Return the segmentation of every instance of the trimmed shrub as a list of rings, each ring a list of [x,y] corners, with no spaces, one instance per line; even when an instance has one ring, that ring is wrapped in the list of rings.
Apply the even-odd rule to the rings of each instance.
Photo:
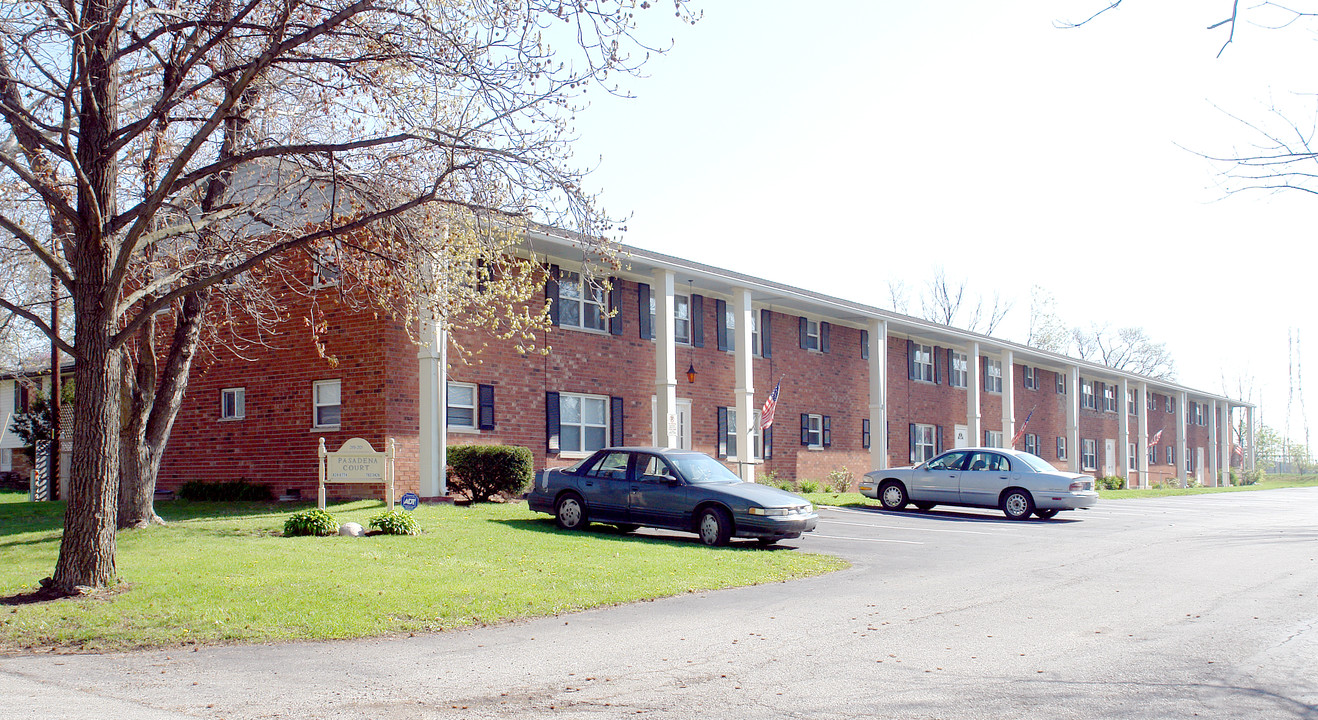
[[[828,485],[832,492],[839,493],[845,493],[850,492],[853,483],[854,477],[853,473],[846,467],[844,466],[839,469],[830,471],[828,475],[829,478]]]
[[[400,510],[394,510],[383,513],[372,518],[369,522],[369,528],[378,529],[382,534],[395,535],[420,535],[420,526],[411,514]]]
[[[293,513],[284,523],[284,536],[305,536],[309,535],[322,536],[338,535],[340,524],[334,516],[325,510],[317,509],[311,509]]]
[[[269,486],[251,483],[244,480],[235,481],[215,482],[189,481],[182,484],[176,493],[176,497],[183,500],[198,501],[232,502],[246,501],[259,502],[273,501],[274,496]]]
[[[448,457],[450,490],[460,492],[474,502],[487,502],[496,495],[519,496],[532,482],[534,474],[532,451],[527,447],[499,445],[467,445],[448,448]]]
[[[1256,469],[1245,471],[1241,479],[1241,484],[1245,486],[1253,485],[1262,480],[1265,475],[1265,471],[1261,468],[1256,468]]]
[[[811,480],[801,480],[798,485],[800,493],[805,494],[819,492],[819,483]]]
[[[1095,483],[1095,489],[1116,490],[1125,488],[1126,479],[1119,476],[1104,476],[1096,478]]]

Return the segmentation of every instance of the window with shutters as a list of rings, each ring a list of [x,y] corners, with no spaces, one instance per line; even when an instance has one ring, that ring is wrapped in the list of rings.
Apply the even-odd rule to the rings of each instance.
[[[757,357],[762,356],[762,349],[760,337],[760,311],[756,310],[752,310],[750,314],[751,343],[750,345],[753,355]]]
[[[823,416],[816,414],[810,414],[804,417],[806,418],[803,427],[803,442],[809,449],[819,449],[823,447]]]
[[[1127,413],[1132,416],[1137,414],[1137,400],[1136,391],[1132,390],[1127,390]]]
[[[1097,409],[1093,382],[1081,379],[1081,407],[1085,409]]]
[[[1136,471],[1138,468],[1138,461],[1137,463],[1138,454],[1137,443],[1128,443],[1128,471]]]
[[[723,437],[725,445],[720,449],[726,451],[719,454],[730,461],[757,461],[762,459],[762,442],[760,428],[761,413],[757,410],[753,412],[753,425],[750,429],[751,437],[752,457],[744,459],[740,457],[739,429],[736,408],[728,407],[723,409],[726,414],[726,427],[722,429],[724,433]]]
[[[685,295],[674,295],[674,342],[681,344],[690,344],[690,328],[689,297]],[[649,303],[650,327],[655,328],[656,306],[656,301],[654,296],[651,292]],[[651,337],[655,336],[658,332],[652,332]]]
[[[1062,460],[1067,460],[1067,439],[1060,436],[1056,438],[1056,451],[1057,459]]]
[[[559,452],[566,454],[572,453],[583,454],[593,452],[606,446],[609,435],[609,397],[570,393],[559,393]]]
[[[1081,462],[1083,470],[1092,471],[1097,469],[1096,439],[1082,439],[1082,455]]]
[[[1150,464],[1156,464],[1158,455],[1158,449],[1156,445],[1150,445],[1148,449],[1148,460]]]
[[[1001,360],[986,358],[985,369],[985,390],[989,392],[998,393],[1002,393],[1002,385],[1003,369]]]
[[[820,327],[820,323],[814,320],[804,319],[805,334],[803,338],[803,344],[805,349],[810,350],[821,350]]]
[[[1056,390],[1057,394],[1067,394],[1067,388],[1066,375],[1063,373],[1059,372],[1055,374],[1056,384]]]
[[[1038,369],[1030,366],[1025,366],[1023,374],[1023,384],[1025,389],[1036,390],[1039,388],[1038,377]]]
[[[1149,410],[1156,410],[1157,405],[1156,398],[1156,394],[1146,392],[1146,408]]]
[[[1169,395],[1164,397],[1165,401],[1165,412],[1170,414],[1174,412],[1173,402],[1173,398]]]
[[[477,427],[477,390],[474,384],[454,382],[447,382],[446,421],[448,430],[465,431],[475,431]]]
[[[1169,465],[1175,465],[1175,448],[1169,445],[1166,449],[1166,463]]]
[[[912,440],[913,444],[912,451],[913,461],[917,463],[928,461],[936,455],[936,426],[931,424],[914,424]]]
[[[1104,410],[1108,412],[1117,412],[1117,388],[1113,385],[1109,384],[1104,386],[1103,390]]]
[[[604,332],[608,330],[608,308],[604,288],[592,283],[585,283],[580,274],[572,271],[561,271],[558,280],[558,323],[560,327],[570,327],[593,331]]]
[[[1037,434],[1027,433],[1024,437],[1024,451],[1031,454],[1038,455],[1039,451]]]
[[[1003,433],[1000,431],[995,431],[989,430],[985,432],[985,447],[1002,448],[1003,446]]]
[[[951,351],[951,368],[950,379],[952,387],[967,387],[968,383],[968,354]]]
[[[928,382],[934,382],[934,363],[932,346],[914,343],[911,346],[912,358],[911,362],[913,379]]]

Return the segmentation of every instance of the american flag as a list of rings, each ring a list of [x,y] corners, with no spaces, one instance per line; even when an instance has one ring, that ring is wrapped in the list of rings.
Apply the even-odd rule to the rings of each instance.
[[[1148,444],[1151,446],[1157,445],[1160,439],[1163,430],[1160,429],[1150,440]]]
[[[1013,448],[1018,444],[1025,435],[1025,431],[1032,416],[1034,409],[1033,409],[1028,413],[1026,418],[1013,438],[1011,444]]]
[[[780,389],[781,380],[776,383],[774,390],[764,404],[762,411],[761,430],[767,429],[773,424],[775,411]]]

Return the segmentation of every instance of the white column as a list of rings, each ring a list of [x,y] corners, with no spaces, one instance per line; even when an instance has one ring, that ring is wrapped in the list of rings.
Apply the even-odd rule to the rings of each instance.
[[[1244,469],[1253,470],[1256,468],[1256,454],[1255,449],[1256,445],[1255,428],[1255,407],[1247,407],[1246,412],[1248,449],[1247,450],[1247,467]]]
[[[980,446],[984,444],[981,423],[981,390],[983,386],[983,380],[981,374],[980,345],[976,342],[972,342],[969,348],[967,364],[967,409],[968,441],[971,446]],[[950,379],[951,369],[948,370]]]
[[[888,465],[888,442],[886,396],[887,384],[887,320],[871,320],[868,328],[869,358],[869,413],[871,437],[870,456],[871,470],[886,469]]]
[[[751,290],[743,288],[734,291],[733,306],[735,314],[735,340],[734,344],[735,380],[735,399],[738,439],[739,473],[744,482],[754,482],[756,466],[753,456],[752,432],[755,428],[754,413],[753,350],[751,346],[752,332],[752,313]]]
[[[1148,388],[1147,383],[1141,382],[1139,386],[1137,402],[1137,440],[1138,444],[1137,451],[1139,455],[1137,460],[1139,471],[1139,487],[1145,489],[1149,488],[1149,466],[1148,461],[1149,447],[1148,442],[1149,438],[1148,429]]]
[[[1003,350],[1001,355],[1002,371],[1002,429],[1004,446],[1009,448],[1013,447],[1012,441],[1016,432],[1015,423],[1014,400],[1014,354],[1009,350]]]
[[[422,310],[421,344],[418,350],[419,392],[419,443],[418,454],[419,494],[426,498],[435,498],[447,495],[446,478],[446,332],[441,321],[435,322],[429,310]]]
[[[1068,469],[1072,472],[1080,472],[1081,460],[1081,451],[1079,437],[1079,418],[1080,390],[1079,367],[1073,365],[1068,368],[1067,381],[1068,386],[1067,403],[1067,445]]]
[[[1230,418],[1230,401],[1223,401],[1220,406],[1220,415],[1217,420],[1219,448],[1218,450],[1219,464],[1222,476],[1221,485],[1230,485],[1230,470],[1233,456],[1231,451],[1232,443],[1232,428]]]
[[[1176,462],[1176,469],[1181,487],[1187,487],[1188,474],[1186,469],[1188,448],[1186,423],[1188,406],[1188,399],[1186,391],[1177,392],[1177,402],[1175,419],[1177,443]]]
[[[1130,421],[1129,404],[1132,399],[1130,395],[1130,384],[1128,379],[1124,377],[1120,381],[1118,405],[1119,417],[1119,445],[1117,449],[1119,469],[1117,474],[1126,478],[1126,488],[1132,487],[1130,480]]]
[[[674,272],[657,268],[654,272],[653,289],[656,307],[654,326],[656,360],[655,395],[655,421],[657,425],[654,434],[660,447],[673,448],[678,447],[677,426],[675,323],[675,305]]]

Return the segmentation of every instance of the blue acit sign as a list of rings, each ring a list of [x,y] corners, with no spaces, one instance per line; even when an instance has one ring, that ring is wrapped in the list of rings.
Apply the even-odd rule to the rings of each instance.
[[[416,493],[412,492],[408,492],[403,495],[400,500],[400,504],[403,509],[409,512],[413,511],[418,507],[420,499]]]

